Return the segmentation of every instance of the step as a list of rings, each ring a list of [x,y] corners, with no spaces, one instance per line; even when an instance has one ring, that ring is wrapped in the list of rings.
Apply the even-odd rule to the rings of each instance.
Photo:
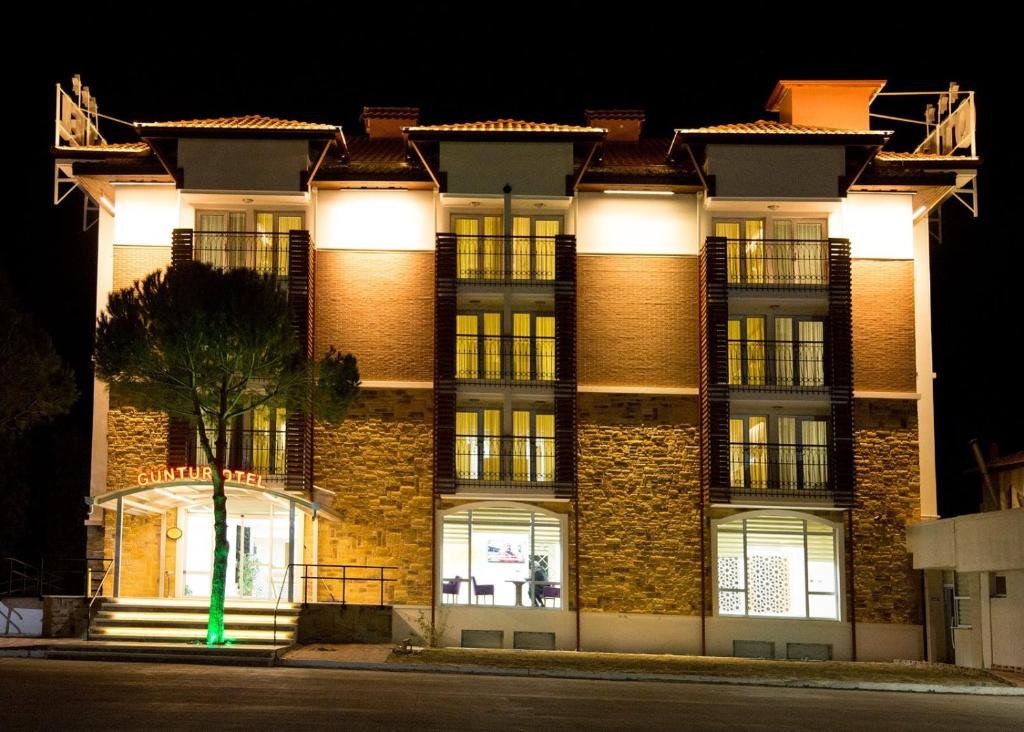
[[[66,644],[45,650],[45,658],[63,660],[120,661],[166,663],[210,664],[240,666],[273,666],[278,649],[286,646],[269,646],[237,645],[213,648],[197,644],[148,643],[90,641],[78,644]]]
[[[208,613],[150,612],[124,611],[120,610],[112,611],[102,610],[94,616],[94,623],[98,625],[181,625],[185,627],[200,626],[205,627],[208,621]],[[225,625],[229,627],[250,627],[254,628],[271,627],[295,627],[298,622],[298,615],[281,615],[276,618],[272,615],[248,615],[229,612],[224,615]]]
[[[89,633],[90,640],[131,641],[143,643],[202,643],[206,637],[206,627],[192,629],[177,627],[139,627],[129,626],[99,627],[91,626]],[[279,629],[275,636],[272,630],[225,629],[225,637],[247,645],[289,645],[293,642],[294,634],[292,630]]]
[[[192,601],[138,598],[126,598],[114,600],[104,600],[101,604],[101,610],[108,611],[150,612],[209,613],[209,601]],[[272,603],[227,602],[225,606],[225,613],[239,614],[273,615],[276,611],[277,615],[297,615],[300,611],[300,605],[293,603],[282,603],[278,606]]]

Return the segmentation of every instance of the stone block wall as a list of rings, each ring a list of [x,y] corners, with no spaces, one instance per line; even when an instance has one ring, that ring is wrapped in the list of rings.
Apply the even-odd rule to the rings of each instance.
[[[906,548],[906,523],[918,521],[920,510],[920,490],[918,452],[918,432],[916,403],[908,400],[857,400],[855,407],[855,425],[856,507],[852,515],[854,538],[854,570],[857,621],[865,622],[914,624],[921,622],[921,575],[912,568],[912,559]]]
[[[315,432],[315,485],[334,492],[333,508],[343,516],[342,523],[320,520],[319,561],[325,563],[398,566],[397,581],[386,590],[386,601],[401,604],[426,604],[430,603],[432,536],[432,392],[428,390],[385,390],[363,389],[342,425],[334,429],[318,423]],[[347,599],[351,602],[378,603],[378,585],[369,582],[350,585]],[[332,582],[331,589],[337,594],[341,585]],[[320,600],[328,600],[321,584]]]
[[[652,395],[581,393],[578,402],[581,609],[608,612],[700,615],[701,560],[699,545],[700,522],[698,407],[696,398]]]
[[[112,287],[114,291],[129,287],[137,280],[141,279],[155,270],[164,269],[171,263],[171,248],[167,246],[114,245],[113,250],[113,260]]]

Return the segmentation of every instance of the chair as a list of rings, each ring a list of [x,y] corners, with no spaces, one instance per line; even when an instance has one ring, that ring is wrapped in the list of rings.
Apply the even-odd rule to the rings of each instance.
[[[491,600],[491,604],[494,605],[494,590],[495,586],[492,584],[478,584],[475,579],[475,576],[471,576],[471,581],[476,604],[480,604],[480,598],[489,596]]]
[[[560,601],[560,587],[551,585],[545,585],[542,589],[541,597],[544,605],[547,606],[547,600],[551,599],[554,602],[553,607],[557,606],[558,601]]]
[[[461,588],[461,584],[464,580],[460,576],[456,575],[456,577],[449,581],[444,581],[442,585],[442,591],[445,601],[453,604],[457,604]]]

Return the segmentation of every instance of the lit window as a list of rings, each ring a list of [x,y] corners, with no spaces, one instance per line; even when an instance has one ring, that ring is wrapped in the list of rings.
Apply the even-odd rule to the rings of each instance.
[[[716,568],[718,593],[718,614],[725,615],[839,620],[838,527],[820,518],[751,514],[747,518],[737,517],[715,523]]]

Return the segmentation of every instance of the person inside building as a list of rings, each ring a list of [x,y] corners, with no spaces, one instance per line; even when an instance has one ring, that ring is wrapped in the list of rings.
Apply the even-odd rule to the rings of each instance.
[[[547,571],[545,565],[537,555],[531,555],[530,562],[530,595],[533,606],[544,606],[543,589],[548,579]]]

